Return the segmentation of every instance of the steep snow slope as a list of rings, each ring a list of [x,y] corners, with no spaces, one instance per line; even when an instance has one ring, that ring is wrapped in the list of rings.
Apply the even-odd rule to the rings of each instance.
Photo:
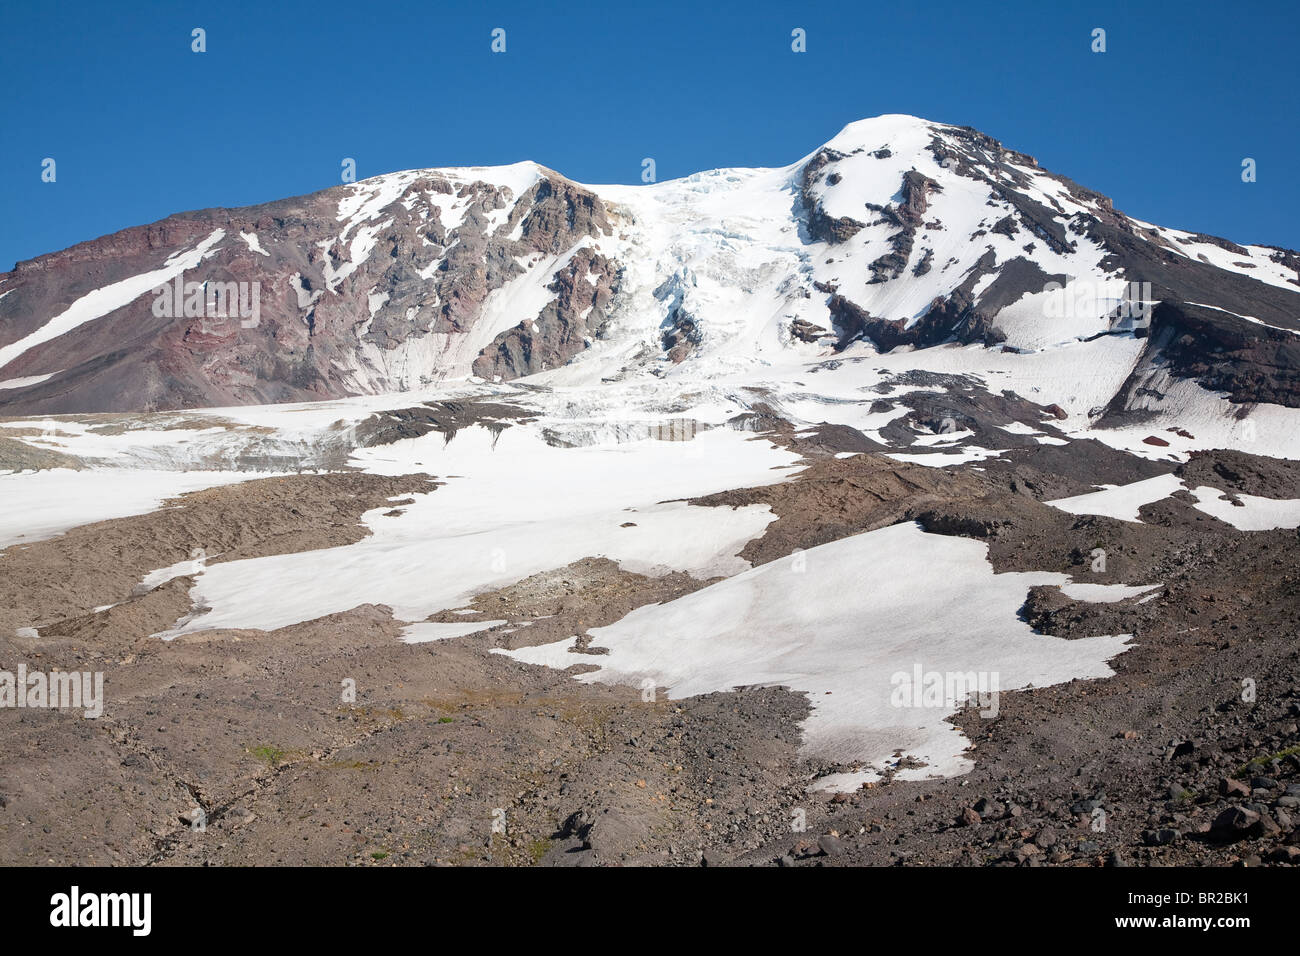
[[[990,233],[992,225],[1017,211],[1009,202],[991,203],[988,184],[943,165],[930,147],[946,141],[943,127],[907,116],[886,116],[851,124],[821,149],[781,169],[721,169],[648,186],[586,186],[630,220],[629,239],[598,239],[596,246],[626,264],[626,284],[613,309],[596,356],[601,375],[617,370],[613,364],[651,355],[662,361],[659,339],[679,312],[696,321],[698,342],[689,359],[698,375],[775,359],[789,350],[815,355],[834,340],[835,317],[819,287],[831,288],[874,316],[914,326],[936,300],[946,298],[992,251],[997,261],[980,275],[986,290],[998,275],[995,266],[1028,255],[1023,248],[1033,237]],[[1075,341],[1110,329],[1107,314],[1123,301],[1126,281],[1100,268],[1104,249],[1086,238],[1064,252],[1040,242],[1031,257],[1042,273],[1095,282],[1104,293],[1091,312],[1065,317],[1066,328],[1043,332],[1051,324],[1040,302],[1017,317],[1010,343],[1032,347]],[[934,180],[938,189],[928,200],[923,224],[913,242],[915,265],[926,259],[933,264],[926,271],[874,282],[870,264],[892,252],[899,225],[868,206],[896,207],[901,201],[905,175],[914,170]],[[805,201],[832,218],[860,220],[851,237],[830,243],[810,234],[803,215]],[[1025,193],[1039,203],[1060,205],[1073,216],[1098,211],[1073,200],[1056,181],[1039,176],[1029,182]],[[823,328],[822,345],[801,343],[791,332],[800,320]],[[575,365],[570,381],[594,380],[590,359]],[[819,157],[831,157],[805,184],[806,170]],[[1007,161],[1007,167],[1022,175],[1034,170]]]

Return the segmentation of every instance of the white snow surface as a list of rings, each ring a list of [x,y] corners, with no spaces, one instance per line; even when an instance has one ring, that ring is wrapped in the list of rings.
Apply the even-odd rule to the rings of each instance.
[[[1131,586],[1120,584],[1101,584],[1072,581],[1060,586],[1060,591],[1067,597],[1073,600],[1095,603],[1117,603],[1146,593],[1160,587],[1160,584]]]
[[[197,552],[193,557],[177,562],[172,565],[152,571],[143,578],[138,586],[138,590],[145,591],[153,590],[178,577],[195,575],[201,572],[205,565],[206,558],[201,552]]]
[[[1188,487],[1174,475],[1169,474],[1121,486],[1103,486],[1102,490],[1046,503],[1074,514],[1102,515],[1133,522],[1140,521],[1138,512],[1141,506],[1165,499],[1179,490],[1188,490],[1195,499],[1196,508],[1241,530],[1248,531],[1300,528],[1300,499],[1276,499],[1236,493],[1241,505],[1236,505],[1219,489],[1208,486]],[[1075,589],[1098,586],[1094,585],[1072,585]]]
[[[444,640],[467,635],[506,623],[503,619],[483,622],[455,623],[419,622],[410,624],[403,628],[402,642],[413,644]]]
[[[259,236],[255,233],[245,233],[241,232],[240,237],[247,245],[251,251],[269,257],[270,253],[261,246]]]
[[[1046,503],[1070,513],[1106,516],[1130,522],[1140,522],[1139,509],[1143,506],[1166,498],[1183,487],[1181,479],[1174,475],[1167,474],[1120,486],[1102,486],[1101,490]]]
[[[38,384],[51,378],[60,373],[56,371],[51,373],[21,377],[0,381],[0,390],[23,388]]]
[[[508,429],[496,440],[485,428],[467,428],[447,444],[438,433],[356,453],[354,461],[369,472],[398,475],[426,469],[447,482],[431,493],[417,494],[400,518],[383,517],[384,507],[363,518],[372,535],[355,544],[316,551],[227,562],[207,567],[192,590],[193,604],[211,609],[179,624],[164,636],[211,628],[248,627],[270,630],[369,603],[388,604],[399,621],[418,622],[441,610],[463,607],[474,595],[589,556],[606,556],[629,570],[644,573],[683,570],[701,577],[735,573],[749,565],[735,555],[775,517],[766,506],[715,508],[692,506],[678,499],[782,479],[775,467],[794,463],[795,456],[767,442],[728,430],[709,431],[688,442],[637,441],[614,447],[554,448],[532,431]]]
[[[236,483],[265,476],[258,473],[158,471],[117,469],[87,470],[54,469],[43,471],[0,474],[0,548],[46,539],[84,524],[155,511],[168,498],[204,488]]]
[[[1274,499],[1242,494],[1235,495],[1243,504],[1235,505],[1218,489],[1206,486],[1189,489],[1196,500],[1196,508],[1231,525],[1239,530],[1254,531],[1300,528],[1300,499]]]
[[[945,720],[957,709],[949,704],[896,706],[891,678],[920,666],[923,672],[996,673],[999,691],[1046,686],[1075,678],[1100,678],[1113,674],[1106,662],[1126,648],[1130,636],[1104,636],[1066,640],[1034,633],[1015,613],[1032,585],[1066,583],[1067,576],[1051,572],[993,574],[984,545],[971,540],[925,533],[915,524],[903,524],[839,540],[801,553],[802,563],[787,558],[766,564],[670,602],[638,608],[613,625],[590,629],[592,647],[608,648],[608,655],[572,655],[567,642],[502,652],[517,660],[557,667],[594,663],[601,668],[576,679],[638,685],[647,678],[676,698],[732,689],[740,685],[779,685],[807,693],[814,710],[803,725],[805,754],[862,767],[821,783],[828,789],[849,789],[877,775],[897,749],[927,765],[899,773],[901,779],[960,774],[971,768],[965,737]]]

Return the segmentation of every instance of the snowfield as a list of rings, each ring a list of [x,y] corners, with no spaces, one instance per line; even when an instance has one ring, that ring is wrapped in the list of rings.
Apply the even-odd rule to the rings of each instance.
[[[607,556],[634,572],[687,571],[699,577],[734,573],[749,566],[735,554],[774,518],[766,506],[731,509],[690,506],[678,499],[780,480],[796,457],[766,441],[725,429],[703,434],[689,442],[640,441],[612,448],[553,448],[532,432],[508,428],[498,439],[476,426],[447,443],[439,433],[357,453],[368,471],[396,476],[424,470],[447,482],[432,493],[418,495],[399,518],[385,517],[381,508],[364,516],[371,535],[355,544],[337,548],[209,565],[198,578],[192,596],[195,607],[210,609],[180,623],[164,636],[222,627],[278,628],[369,603],[387,604],[399,620],[416,623],[439,611],[462,607],[476,594],[590,556]]]
[[[1190,490],[1196,501],[1196,508],[1241,530],[1249,531],[1300,528],[1300,499],[1274,499],[1242,494],[1236,495],[1242,505],[1234,505],[1220,490],[1207,486],[1201,486]]]
[[[1209,486],[1187,487],[1182,480],[1171,474],[1120,486],[1108,486],[1098,491],[1046,503],[1073,514],[1100,515],[1133,522],[1140,521],[1139,510],[1142,506],[1163,500],[1181,489],[1190,492],[1198,509],[1243,531],[1284,529],[1300,527],[1300,499],[1277,499],[1241,494],[1236,496],[1241,504],[1234,504],[1221,490]]]
[[[190,492],[268,476],[263,474],[234,472],[202,472],[105,469],[79,471],[55,469],[51,470],[0,474],[0,549],[46,539],[88,523],[150,512],[162,506],[164,500]]]
[[[1101,490],[1077,496],[1047,502],[1048,504],[1073,514],[1101,515],[1125,521],[1136,522],[1140,520],[1139,509],[1143,506],[1165,499],[1183,487],[1182,481],[1174,475],[1163,475],[1121,486],[1105,486]]]
[[[902,524],[836,541],[750,570],[670,603],[639,608],[614,625],[590,629],[592,647],[609,648],[608,656],[568,654],[569,642],[504,652],[517,660],[563,668],[579,663],[599,665],[600,670],[576,678],[641,685],[646,678],[678,698],[749,685],[782,685],[807,693],[814,709],[804,726],[804,753],[820,758],[864,767],[819,781],[822,789],[852,789],[877,777],[898,750],[926,765],[899,771],[900,780],[969,771],[965,738],[946,720],[964,701],[926,701],[920,691],[900,707],[895,674],[911,674],[918,661],[925,672],[990,674],[995,690],[1006,691],[1112,674],[1106,662],[1127,647],[1128,635],[1066,640],[1037,634],[1015,614],[1031,585],[1067,583],[1065,574],[992,573],[982,543],[926,533],[913,524]]]

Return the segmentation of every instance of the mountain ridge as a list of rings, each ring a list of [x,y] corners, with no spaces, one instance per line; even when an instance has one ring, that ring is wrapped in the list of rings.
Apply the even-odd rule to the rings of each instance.
[[[189,211],[20,263],[0,277],[0,414],[150,410],[311,400],[403,390],[455,378],[511,379],[578,365],[591,381],[639,375],[712,375],[793,351],[811,358],[867,347],[878,351],[964,342],[1016,350],[1054,348],[1100,333],[1146,335],[1145,322],[1156,321],[1160,345],[1136,363],[1168,367],[1238,401],[1299,406],[1300,254],[1151,225],[1117,212],[1108,198],[1054,173],[978,130],[888,114],[847,124],[832,140],[787,167],[718,169],[640,186],[583,185],[530,160],[506,166],[408,170],[259,205]],[[259,290],[257,321],[234,322],[229,314],[160,315],[154,290],[181,280]],[[1150,301],[1132,302],[1133,289],[1150,289]],[[1123,411],[1135,402],[1131,393],[1111,403]],[[1124,322],[1135,304],[1143,321]]]

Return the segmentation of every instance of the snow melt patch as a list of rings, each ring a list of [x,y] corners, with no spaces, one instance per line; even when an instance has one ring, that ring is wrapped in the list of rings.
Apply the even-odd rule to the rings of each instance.
[[[149,592],[178,577],[189,576],[197,576],[203,572],[207,558],[206,554],[200,550],[196,550],[191,557],[163,568],[157,569],[145,575],[135,590],[140,593]]]
[[[255,233],[245,233],[241,231],[240,238],[247,244],[251,251],[258,253],[264,256],[270,255],[260,244],[259,236]]]
[[[1207,486],[1200,486],[1190,491],[1196,499],[1195,507],[1199,510],[1244,531],[1257,531],[1300,528],[1300,499],[1273,499],[1237,493],[1236,498],[1243,503],[1235,506],[1219,489]]]
[[[986,449],[978,446],[964,446],[948,451],[925,453],[888,453],[887,457],[900,462],[935,467],[942,467],[980,461],[1000,456],[1002,451]]]
[[[803,751],[810,756],[872,767],[822,780],[819,788],[851,788],[872,777],[898,749],[927,766],[900,772],[899,778],[957,775],[973,767],[964,753],[968,742],[946,719],[958,708],[950,702],[900,701],[898,675],[933,672],[995,675],[1000,692],[1113,675],[1106,662],[1126,648],[1130,635],[1065,640],[1036,633],[1016,615],[1030,586],[1067,583],[1066,575],[1044,572],[994,574],[980,542],[926,533],[914,524],[903,524],[846,538],[802,552],[799,562],[786,557],[667,603],[638,608],[613,625],[590,629],[591,646],[609,649],[606,656],[568,654],[571,642],[499,652],[520,661],[564,667],[579,663],[599,665],[600,670],[577,676],[577,680],[639,685],[647,677],[675,698],[728,690],[741,685],[779,685],[807,693],[813,709],[805,724]]]
[[[251,480],[266,476],[258,473],[220,472],[175,472],[115,469],[76,471],[65,468],[46,471],[0,474],[0,498],[5,506],[0,512],[0,549],[19,543],[29,543],[51,537],[84,524],[150,512],[160,507],[165,499],[193,491]]]
[[[1161,584],[1134,586],[1119,584],[1103,584],[1072,582],[1060,586],[1059,591],[1072,600],[1093,603],[1117,603],[1159,588]]]
[[[403,630],[402,641],[413,644],[444,640],[467,635],[507,623],[504,619],[491,621],[463,623],[455,622],[451,623],[419,622],[407,625]]]
[[[57,371],[52,373],[9,379],[4,381],[0,381],[0,390],[14,389],[28,387],[45,381],[60,373]]]
[[[1103,485],[1101,490],[1045,503],[1069,513],[1105,516],[1131,522],[1140,522],[1139,510],[1142,506],[1167,498],[1182,487],[1182,480],[1172,474],[1168,474],[1120,486]]]

